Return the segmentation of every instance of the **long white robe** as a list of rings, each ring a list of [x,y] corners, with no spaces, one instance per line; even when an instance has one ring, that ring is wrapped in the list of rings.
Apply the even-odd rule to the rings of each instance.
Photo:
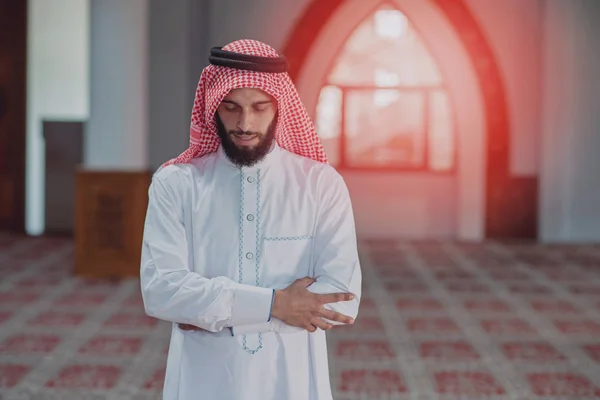
[[[262,161],[252,167],[238,168],[227,159],[222,149],[186,164],[166,166],[154,174],[149,193],[149,203],[145,225],[140,276],[145,310],[148,315],[173,323],[163,394],[165,400],[332,400],[329,376],[325,331],[311,333],[270,317],[274,289],[283,289],[300,277],[310,276],[317,279],[308,289],[316,293],[349,292],[355,294],[355,300],[329,304],[328,308],[356,318],[361,294],[361,270],[358,256],[354,220],[349,194],[342,178],[332,167],[294,154],[276,145]],[[206,331],[182,331],[177,323],[193,324]]]

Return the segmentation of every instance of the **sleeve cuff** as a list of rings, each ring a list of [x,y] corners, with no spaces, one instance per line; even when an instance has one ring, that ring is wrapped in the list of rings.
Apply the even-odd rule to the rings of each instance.
[[[273,304],[274,304],[275,289],[273,289],[271,300],[271,304],[269,313],[269,317],[267,322],[270,322],[272,317]]]
[[[249,334],[269,332],[275,332],[274,327],[272,322],[263,322],[255,324],[247,325],[241,325],[231,328],[231,332],[232,336],[237,336]]]
[[[271,289],[253,286],[243,285],[239,284],[235,289],[231,320],[231,326],[247,325],[261,323],[269,320],[274,296],[274,291]]]

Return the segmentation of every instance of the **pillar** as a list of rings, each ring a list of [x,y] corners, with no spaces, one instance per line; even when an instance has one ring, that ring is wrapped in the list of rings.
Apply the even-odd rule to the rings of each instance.
[[[148,114],[147,109],[148,95],[148,0],[91,0],[91,115],[87,129],[85,152],[85,167],[95,169],[143,170],[149,166],[147,160]]]
[[[540,239],[545,242],[600,242],[600,148],[600,81],[596,78],[600,68],[600,28],[596,20],[600,12],[600,2],[593,0],[545,0],[542,93],[542,151],[540,177]]]
[[[90,117],[85,135],[84,164],[77,174],[75,246],[75,270],[77,275],[92,277],[114,277],[137,276],[139,272],[139,260],[150,177],[148,165],[148,43],[148,0],[91,0],[91,48]]]

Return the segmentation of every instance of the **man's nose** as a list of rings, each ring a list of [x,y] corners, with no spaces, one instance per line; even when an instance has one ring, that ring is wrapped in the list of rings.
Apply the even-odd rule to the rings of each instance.
[[[251,131],[253,127],[253,118],[251,114],[251,113],[243,111],[241,115],[237,126],[241,131],[246,132]]]

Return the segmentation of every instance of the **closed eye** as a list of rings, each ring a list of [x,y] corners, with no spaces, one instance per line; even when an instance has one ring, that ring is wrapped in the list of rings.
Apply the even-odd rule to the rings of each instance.
[[[267,111],[271,107],[272,103],[271,101],[263,101],[252,104],[252,108],[254,111],[261,112]],[[227,111],[231,112],[238,111],[243,107],[238,104],[229,100],[224,100],[222,103],[223,108]]]

